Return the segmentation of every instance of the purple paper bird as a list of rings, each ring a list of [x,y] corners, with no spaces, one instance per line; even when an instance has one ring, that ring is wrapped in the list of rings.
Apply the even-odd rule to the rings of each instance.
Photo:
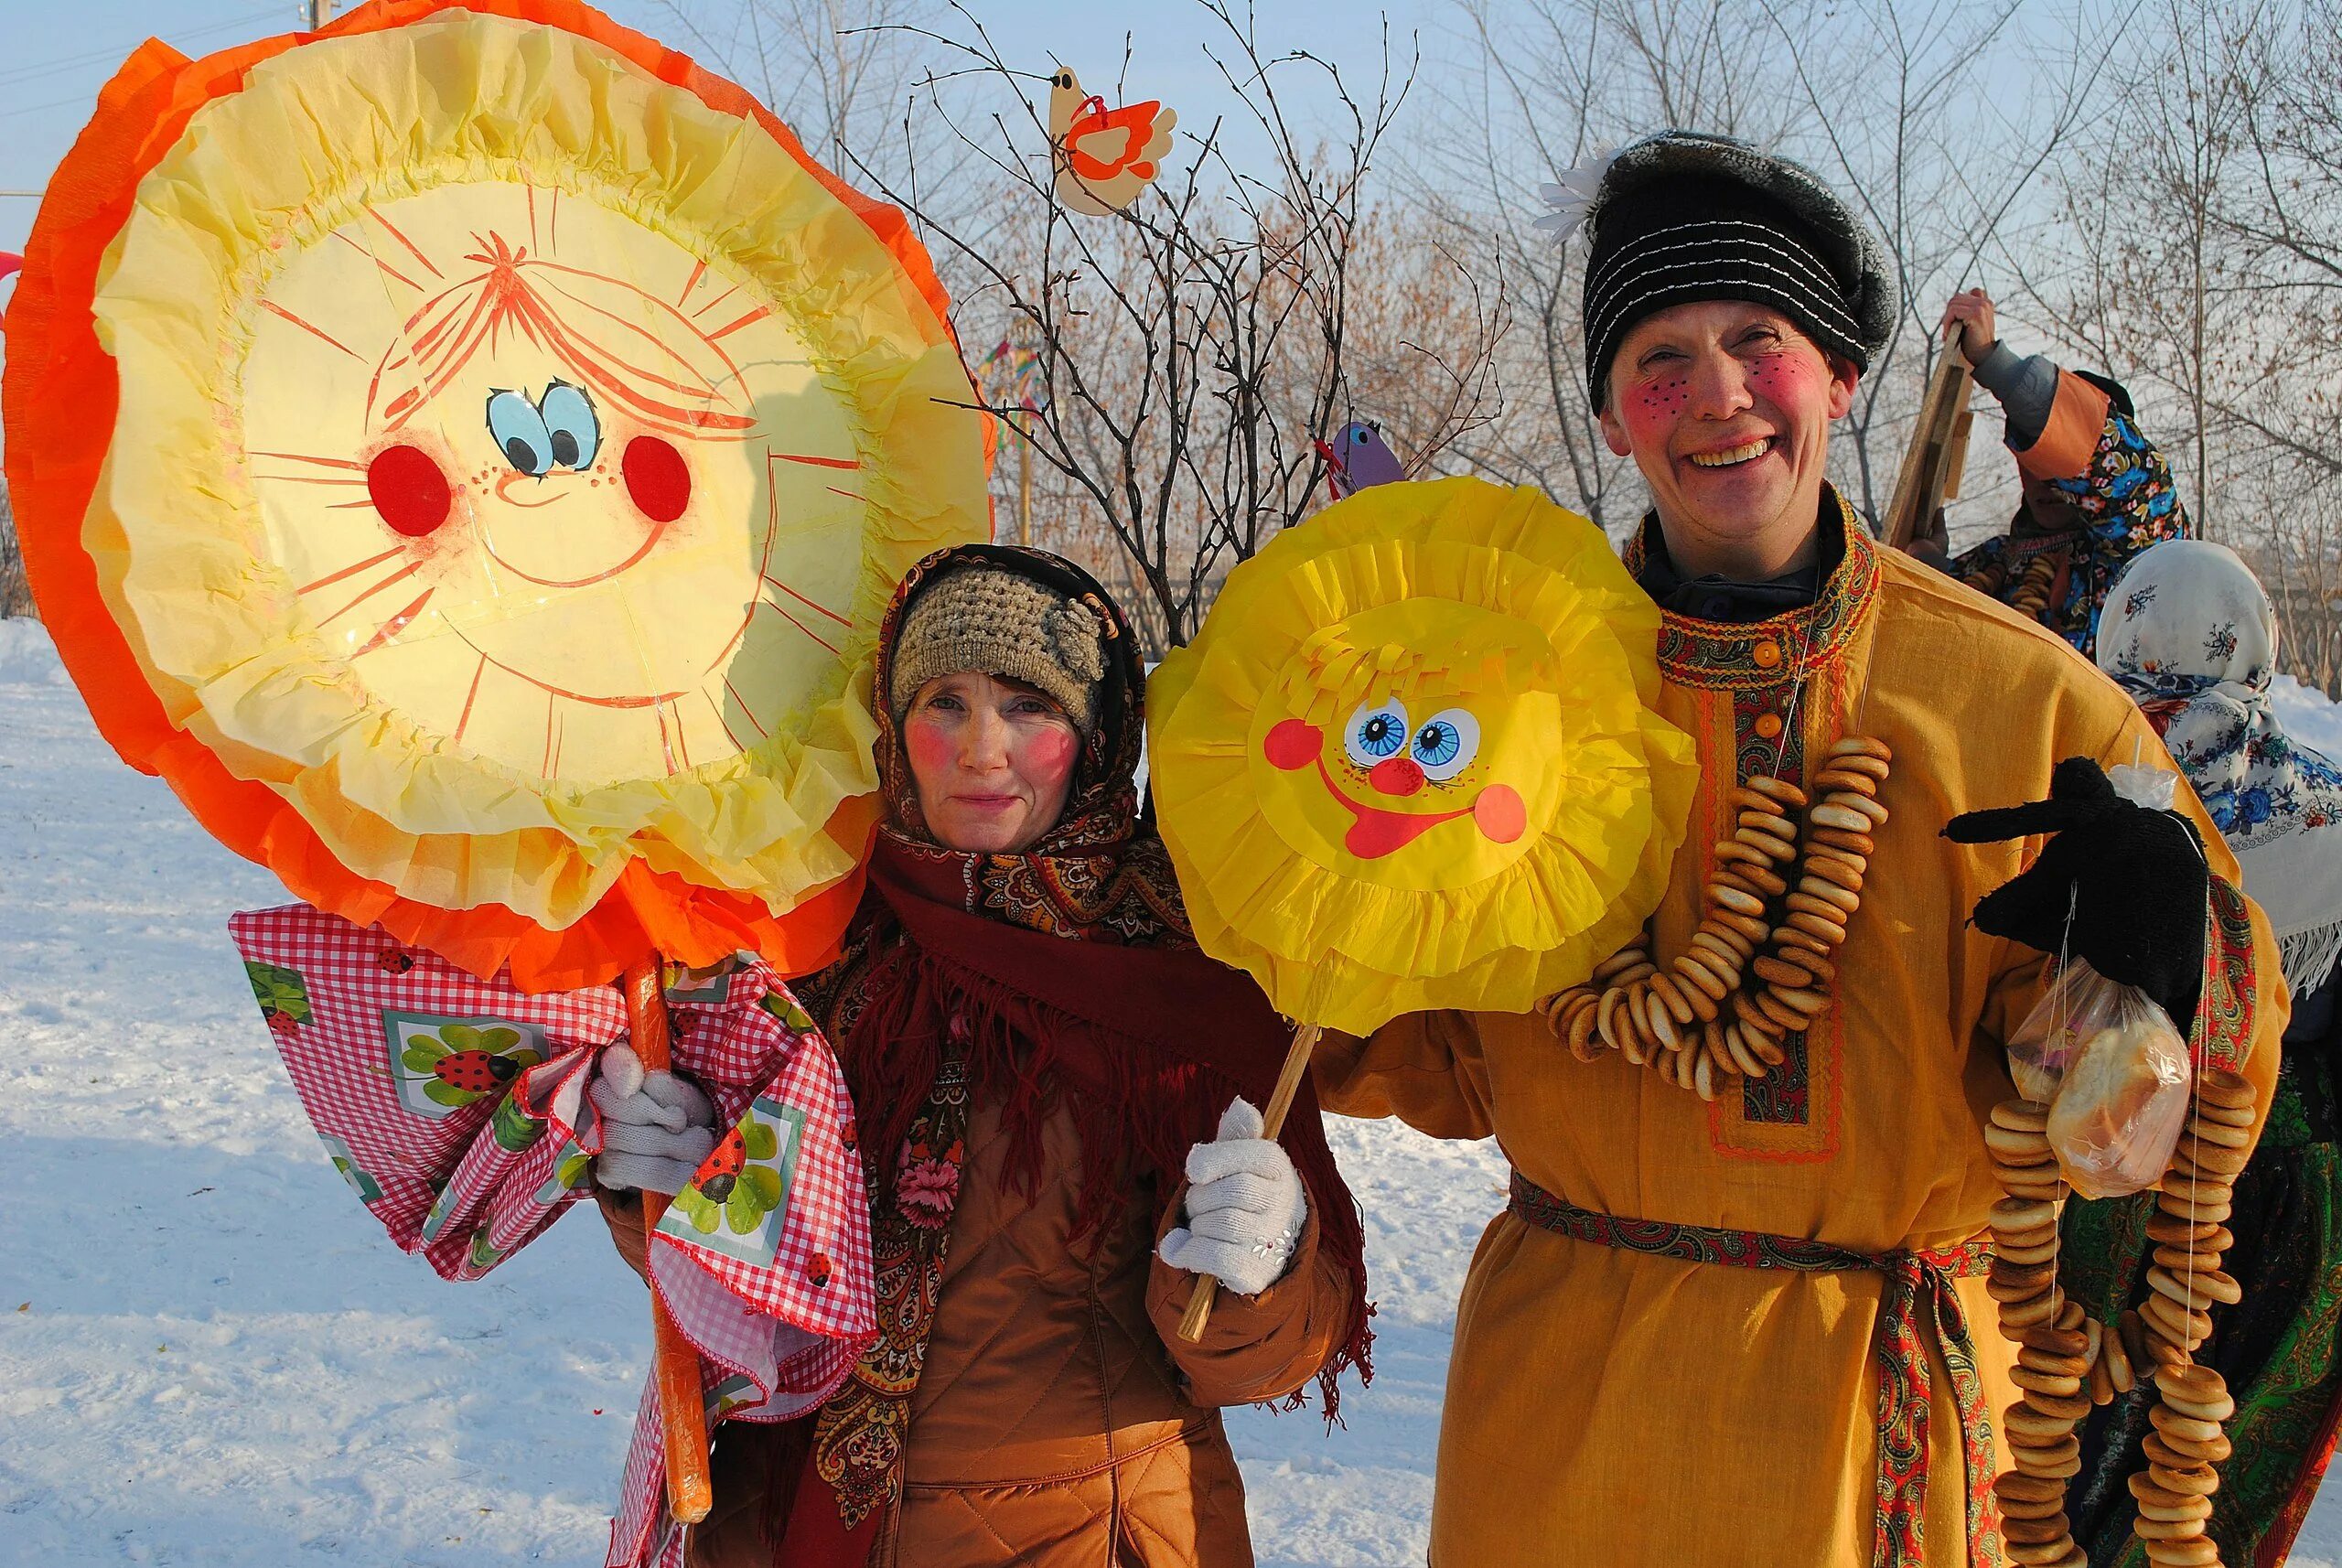
[[[1338,499],[1372,486],[1405,480],[1409,477],[1375,422],[1359,420],[1346,424],[1325,449],[1330,486]]]

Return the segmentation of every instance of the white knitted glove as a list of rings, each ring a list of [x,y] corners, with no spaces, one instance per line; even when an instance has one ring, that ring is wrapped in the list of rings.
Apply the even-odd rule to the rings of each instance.
[[[606,1189],[654,1191],[671,1197],[684,1187],[716,1144],[714,1106],[696,1086],[663,1069],[647,1072],[630,1046],[622,1042],[604,1049],[589,1093],[603,1120],[604,1151],[594,1162],[595,1181]]]
[[[1284,1274],[1307,1219],[1308,1207],[1304,1187],[1288,1155],[1276,1142],[1262,1137],[1263,1118],[1257,1109],[1240,1098],[1223,1112],[1215,1141],[1192,1146],[1185,1166],[1189,1185],[1183,1205],[1187,1224],[1166,1232],[1157,1250],[1163,1262],[1194,1273],[1210,1273],[1238,1294],[1257,1295]]]

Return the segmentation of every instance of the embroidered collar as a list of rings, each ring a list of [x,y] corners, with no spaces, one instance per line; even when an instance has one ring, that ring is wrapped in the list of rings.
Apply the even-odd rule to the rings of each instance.
[[[2043,523],[2036,520],[2028,506],[2020,505],[2012,517],[2006,536],[2014,541],[2069,541],[2088,532],[2090,520],[2079,514],[2072,521],[2053,526]]]
[[[1644,556],[1636,581],[1661,607],[1696,619],[1733,624],[1752,623],[1811,605],[1843,553],[1841,531],[1822,529],[1814,558],[1794,570],[1762,582],[1735,582],[1715,573],[1687,579],[1669,557],[1663,534],[1654,531],[1642,535]]]
[[[2086,527],[2057,531],[2022,533],[2012,532],[1993,542],[1999,546],[1998,555],[2006,562],[2028,561],[2040,554],[2070,551],[2078,546],[2087,548],[2092,542]]]
[[[1658,650],[1664,680],[1679,685],[1705,688],[1764,687],[1811,673],[1841,656],[1865,621],[1876,597],[1880,575],[1875,543],[1833,486],[1824,485],[1820,524],[1843,542],[1841,558],[1811,605],[1740,625],[1707,621],[1662,609]],[[1651,516],[1627,546],[1624,559],[1629,572],[1639,576],[1647,557],[1646,534],[1658,524]]]

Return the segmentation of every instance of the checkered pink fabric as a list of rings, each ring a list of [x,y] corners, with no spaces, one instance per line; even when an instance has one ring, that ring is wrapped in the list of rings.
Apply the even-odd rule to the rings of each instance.
[[[337,1166],[402,1250],[419,1251],[447,1279],[478,1279],[545,1228],[589,1188],[602,1134],[586,1090],[598,1049],[626,1035],[625,1002],[614,987],[537,996],[477,979],[424,951],[302,905],[236,915],[231,928],[296,1090]],[[732,1132],[669,1211],[651,1244],[651,1279],[699,1353],[711,1420],[781,1421],[811,1410],[835,1390],[876,1334],[866,1200],[850,1100],[826,1041],[766,964],[747,955],[709,971],[671,970],[666,979],[674,1064],[705,1088]],[[654,1392],[647,1388],[629,1450],[607,1563],[639,1568],[679,1549],[665,1509],[663,1445]]]

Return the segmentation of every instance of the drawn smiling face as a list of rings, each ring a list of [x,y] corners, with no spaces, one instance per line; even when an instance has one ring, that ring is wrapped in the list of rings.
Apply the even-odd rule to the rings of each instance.
[[[1314,768],[1331,797],[1353,816],[1343,847],[1359,859],[1379,859],[1411,845],[1434,826],[1468,816],[1491,843],[1510,843],[1525,831],[1525,810],[1518,791],[1500,782],[1458,791],[1457,783],[1477,761],[1481,741],[1480,723],[1468,708],[1446,707],[1415,725],[1404,703],[1391,697],[1359,708],[1340,728],[1338,746],[1330,746],[1322,727],[1290,717],[1270,729],[1263,753],[1273,767],[1292,771]]]
[[[835,662],[850,623],[864,511],[853,416],[788,320],[661,233],[579,196],[494,181],[451,185],[369,207],[290,260],[266,287],[244,381],[250,478],[275,557],[292,573],[309,621],[367,690],[447,744],[542,778],[582,784],[673,774],[747,750],[790,719],[769,693],[799,692]]]
[[[1533,691],[1472,703],[1456,695],[1466,683],[1484,693],[1501,690],[1488,671],[1523,662],[1509,657],[1520,632],[1501,617],[1480,615],[1458,639],[1452,607],[1441,612],[1412,600],[1364,612],[1317,638],[1297,659],[1255,720],[1255,779],[1264,811],[1285,842],[1332,869],[1359,870],[1359,862],[1376,863],[1376,879],[1418,888],[1454,886],[1509,864],[1527,849],[1539,810],[1548,810],[1550,768],[1540,765],[1526,739],[1554,700]]]

